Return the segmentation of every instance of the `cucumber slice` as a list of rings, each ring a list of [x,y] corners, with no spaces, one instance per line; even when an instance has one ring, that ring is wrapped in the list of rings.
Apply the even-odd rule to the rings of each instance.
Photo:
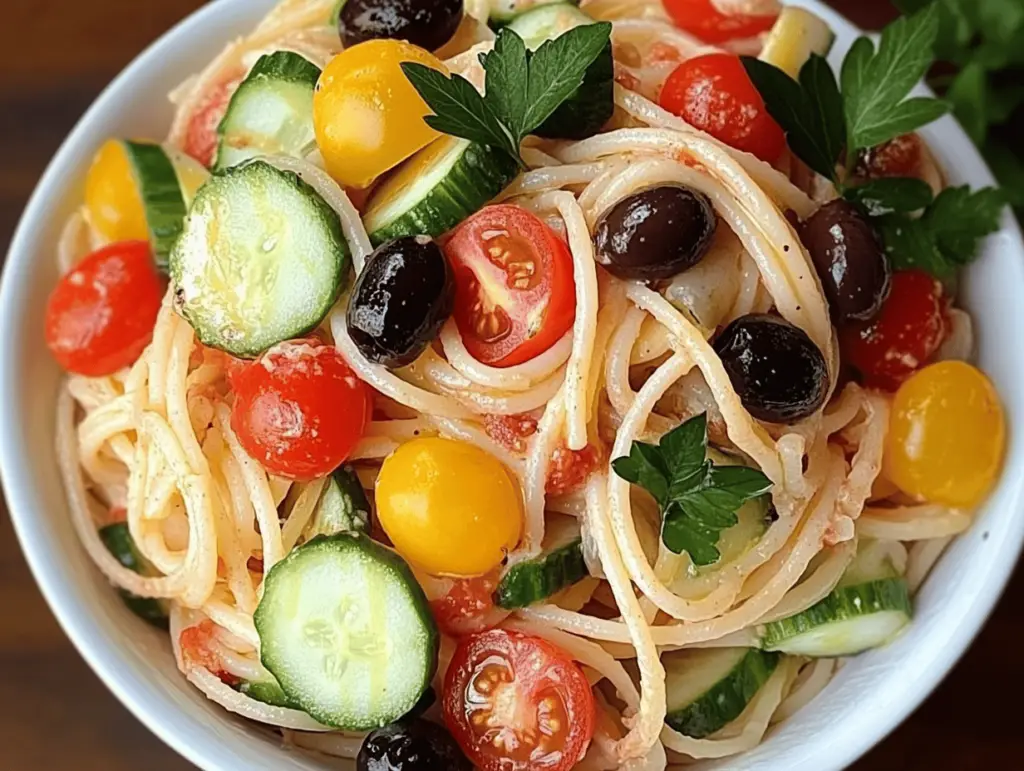
[[[867,539],[861,539],[857,547],[857,551],[854,558],[846,569],[838,585],[839,587],[854,586],[878,580],[893,578],[899,578],[903,575],[898,567],[894,551],[901,546],[897,542]]]
[[[578,0],[571,3],[560,0],[489,0],[490,8],[488,22],[492,28],[498,29],[508,24],[517,18],[538,8],[550,5],[579,5]]]
[[[169,255],[182,229],[182,225],[187,210],[175,167],[163,148],[158,144],[130,141],[123,141],[125,151],[134,171],[145,213],[155,260],[158,268],[166,273]]]
[[[771,32],[758,58],[777,67],[796,79],[801,69],[812,54],[827,56],[835,40],[835,35],[827,23],[806,9],[788,5],[782,11]]]
[[[614,61],[612,47],[610,42],[605,50],[591,65],[585,74],[582,84],[534,133],[540,137],[554,139],[584,139],[596,134],[612,118],[614,111]],[[576,27],[595,23],[592,18],[567,1],[539,6],[518,16],[508,26],[524,40],[530,51],[535,51],[543,44]]]
[[[295,708],[295,704],[291,701],[277,682],[271,677],[266,680],[256,681],[244,681],[238,685],[238,691],[256,701],[273,706]]]
[[[261,57],[231,98],[225,115],[218,128],[219,142],[215,169],[222,170],[258,156],[279,155],[301,158],[315,142],[313,122],[313,95],[321,70],[302,56],[289,51],[279,51]]]
[[[528,606],[546,599],[559,591],[576,583],[589,575],[584,558],[579,521],[572,517],[559,517],[549,521],[542,553],[536,558],[515,564],[503,577],[494,595],[495,604],[499,607],[511,610]]]
[[[685,735],[699,740],[720,730],[739,717],[773,673],[781,657],[777,654],[749,648],[687,649],[668,654],[662,658],[665,667],[668,712],[665,723]]]
[[[190,321],[202,343],[240,357],[253,358],[281,341],[299,337],[316,328],[331,309],[340,292],[349,267],[349,252],[337,213],[311,188],[295,174],[281,171],[259,159],[217,173],[201,188],[185,221],[183,232],[171,255],[170,268],[180,312]]]
[[[371,513],[371,508],[361,484],[354,470],[349,466],[343,466],[334,471],[325,486],[313,515],[307,535],[309,540],[318,535],[332,535],[343,532],[368,532]]]
[[[817,604],[799,614],[767,624],[762,635],[762,644],[766,649],[811,657],[837,657],[854,655],[885,644],[897,635],[911,620],[912,606],[906,582],[900,578],[886,578],[865,583],[839,587]]]
[[[414,708],[430,684],[437,666],[439,635],[426,598],[407,564],[397,555],[362,534],[341,534],[329,537],[321,536],[294,550],[271,570],[254,619],[261,643],[262,662],[280,684],[288,699],[321,723],[346,730],[367,731],[392,723]]]
[[[336,27],[340,22],[340,15],[347,0],[337,0],[330,17],[330,24]]]
[[[757,499],[746,502],[737,512],[738,523],[720,534],[717,546],[721,555],[720,559],[712,565],[696,568],[699,573],[711,573],[738,559],[756,544],[766,532],[769,525],[773,505],[771,495],[767,494]],[[738,456],[726,453],[713,447],[709,447],[707,453],[710,460],[717,466],[745,465],[744,459]]]
[[[503,152],[458,138],[443,137],[417,153],[377,188],[369,202],[364,221],[372,243],[376,246],[401,237],[421,235],[436,237],[450,230],[499,194],[516,176],[519,170],[514,160]]]
[[[137,549],[126,523],[115,523],[99,530],[99,535],[107,549],[123,566],[136,573],[146,576],[154,574],[153,569]],[[168,614],[166,604],[160,599],[140,597],[123,590],[119,590],[120,595],[128,608],[141,618],[157,628],[168,629]]]

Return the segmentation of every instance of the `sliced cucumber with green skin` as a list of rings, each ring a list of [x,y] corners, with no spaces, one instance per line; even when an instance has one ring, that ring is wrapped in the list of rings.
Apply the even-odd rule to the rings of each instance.
[[[158,267],[166,273],[169,255],[180,233],[187,210],[176,170],[170,158],[160,145],[133,141],[123,141],[125,151],[134,171],[144,209],[155,261]]]
[[[281,341],[298,338],[316,328],[334,305],[349,269],[349,252],[338,215],[315,190],[293,173],[282,171],[264,161],[258,160],[215,173],[197,194],[171,257],[170,268],[178,310],[189,320],[201,342],[242,358],[253,358]]]
[[[677,731],[692,738],[701,739],[717,732],[739,717],[773,673],[782,656],[752,648],[688,649],[668,654],[662,658],[666,670],[667,712],[666,723]]]
[[[219,142],[215,169],[224,169],[258,156],[284,155],[300,159],[315,141],[313,122],[313,93],[322,70],[300,55],[287,50],[261,56],[232,97],[225,115],[218,128]]]
[[[762,635],[762,644],[765,649],[818,658],[829,658],[854,655],[884,645],[893,639],[911,621],[912,607],[907,584],[902,578],[886,578],[861,584],[838,587],[819,603],[796,615],[767,624]]]
[[[765,494],[759,498],[749,501],[741,506],[737,513],[738,523],[720,534],[717,546],[721,555],[720,559],[712,565],[698,568],[699,573],[710,573],[738,559],[757,544],[770,525],[773,508],[771,494]],[[744,459],[738,456],[726,453],[713,447],[708,447],[708,457],[717,466],[745,465]]]
[[[503,577],[494,595],[495,604],[500,608],[511,609],[523,608],[546,599],[558,592],[580,581],[589,574],[584,557],[579,521],[571,517],[560,517],[549,522],[542,552],[538,557],[514,565]]]
[[[254,620],[261,643],[261,661],[277,680],[289,700],[321,723],[346,730],[367,731],[392,723],[414,708],[430,684],[437,667],[439,636],[427,599],[406,563],[397,555],[361,533],[318,537],[294,550],[270,571]]]
[[[99,535],[110,554],[116,558],[120,564],[138,574],[145,576],[152,575],[154,571],[138,550],[129,530],[127,523],[115,523],[99,530]],[[162,629],[168,628],[168,614],[166,604],[160,599],[140,597],[123,590],[118,590],[128,608],[137,615],[155,627]]]
[[[239,692],[256,701],[273,706],[291,708],[295,708],[295,704],[291,701],[277,682],[272,679],[262,681],[244,681],[238,685]]]
[[[458,138],[445,137],[436,141],[412,157],[378,187],[369,202],[364,221],[372,243],[376,246],[402,237],[422,235],[437,237],[452,229],[495,197],[517,176],[519,169],[514,160],[504,152]]]
[[[347,0],[339,0],[335,5],[330,17],[330,24],[335,27],[339,25],[341,12]]]
[[[318,535],[332,535],[343,532],[368,532],[371,513],[371,508],[360,481],[351,466],[342,466],[333,472],[327,481],[319,499],[307,532],[307,537],[311,539]]]
[[[548,5],[579,5],[578,1],[570,3],[563,0],[490,0],[490,9],[488,21],[492,28],[499,29],[521,16]]]
[[[614,112],[614,60],[611,42],[586,71],[582,84],[534,133],[542,138],[561,139],[584,139],[596,134],[611,118]],[[524,40],[530,51],[535,51],[543,44],[576,27],[595,23],[593,19],[571,3],[561,2],[541,6],[517,16],[508,26]]]

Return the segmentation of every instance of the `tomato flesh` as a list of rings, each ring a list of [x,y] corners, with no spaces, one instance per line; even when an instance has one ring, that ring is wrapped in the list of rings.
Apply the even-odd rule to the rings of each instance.
[[[203,96],[194,109],[187,128],[183,150],[208,168],[214,164],[219,143],[218,128],[225,115],[232,96],[243,78],[239,73],[213,86]]]
[[[664,6],[676,26],[706,42],[715,44],[737,39],[750,38],[771,30],[777,19],[777,15],[725,14],[717,9],[711,0],[664,0]]]
[[[198,624],[182,630],[179,637],[179,643],[182,657],[188,664],[205,669],[225,683],[231,685],[237,684],[239,680],[224,669],[223,664],[219,656],[213,651],[211,646],[216,628],[212,620],[206,619]]]
[[[258,361],[233,371],[231,379],[235,392],[231,421],[242,447],[271,473],[297,480],[310,480],[325,476],[346,460],[363,435],[372,412],[372,391],[352,371],[335,348],[307,339],[279,345],[266,352]]]
[[[592,444],[588,444],[582,450],[572,451],[563,445],[556,448],[551,459],[546,487],[547,494],[554,496],[565,495],[581,489],[593,472],[606,461],[604,452]]]
[[[150,342],[166,286],[153,265],[149,243],[142,241],[114,243],[86,257],[59,281],[50,296],[46,310],[45,337],[50,351],[65,370],[90,377],[106,376],[134,363]]]
[[[498,629],[463,639],[457,648],[445,678],[443,708],[446,723],[466,755],[481,771],[567,771],[582,759],[594,734],[595,706],[590,686],[580,667],[556,646],[542,639],[513,631]]]
[[[444,247],[456,277],[456,306],[454,317],[469,354],[483,363],[497,367],[509,367],[526,362],[551,348],[571,329],[575,320],[575,285],[572,256],[566,244],[546,225],[532,213],[513,205],[497,205],[484,208],[457,229]]]
[[[439,598],[430,600],[431,611],[441,631],[451,636],[460,637],[484,631],[497,626],[511,613],[494,606],[493,595],[500,581],[499,571],[495,570],[484,576],[469,578],[452,579],[448,581],[450,585],[446,593]]]
[[[683,63],[670,75],[663,88],[659,100],[662,107],[731,147],[750,153],[771,164],[781,156],[786,144],[784,132],[769,113],[760,94],[745,71],[739,57],[731,54],[715,53],[692,58]]]
[[[848,325],[840,331],[841,350],[845,361],[861,373],[865,385],[887,391],[894,391],[917,370],[929,362],[942,345],[948,332],[947,304],[941,283],[924,271],[908,270],[894,272],[891,292],[877,317],[872,321]]]

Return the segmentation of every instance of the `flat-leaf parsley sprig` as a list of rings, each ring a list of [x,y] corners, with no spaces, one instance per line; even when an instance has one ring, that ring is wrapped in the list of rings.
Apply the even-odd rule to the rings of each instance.
[[[702,414],[687,421],[662,437],[658,445],[634,441],[628,456],[615,459],[611,465],[618,476],[647,490],[657,500],[663,516],[662,539],[668,549],[678,554],[686,551],[695,565],[702,566],[716,563],[722,557],[717,546],[722,531],[738,524],[737,510],[746,502],[766,494],[773,484],[760,470],[740,465],[733,466],[715,465],[707,456],[707,417]]]
[[[612,28],[611,23],[598,23],[577,27],[542,45],[533,53],[529,52],[523,40],[513,31],[507,28],[500,30],[492,51],[479,55],[485,74],[485,94],[481,95],[469,81],[457,74],[451,77],[418,63],[402,63],[404,73],[435,114],[424,119],[436,131],[484,144],[508,153],[523,169],[527,168],[520,154],[521,141],[542,125],[582,85],[586,71],[608,46]]]
[[[927,182],[911,178],[858,179],[855,171],[860,154],[927,125],[950,111],[948,102],[928,97],[910,97],[911,91],[930,69],[940,29],[938,8],[931,4],[914,15],[898,19],[883,30],[877,49],[870,39],[862,36],[854,43],[843,62],[839,82],[823,57],[812,55],[802,68],[797,81],[771,64],[745,56],[743,64],[765,102],[768,111],[785,130],[791,150],[813,170],[831,181],[842,195],[875,219],[895,268],[921,268],[943,279],[973,260],[983,237],[997,230],[1005,198],[999,191],[989,188],[972,193],[968,187],[950,188],[935,197]]]

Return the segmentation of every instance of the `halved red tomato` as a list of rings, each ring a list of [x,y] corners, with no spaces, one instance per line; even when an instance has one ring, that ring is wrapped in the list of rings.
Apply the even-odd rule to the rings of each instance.
[[[446,723],[465,754],[481,771],[568,771],[584,757],[593,735],[595,722],[595,705],[590,685],[581,669],[567,654],[546,640],[513,631],[497,629],[464,639],[457,648],[445,678],[443,704]]]
[[[510,612],[496,607],[493,600],[493,594],[499,583],[499,572],[495,570],[487,575],[469,578],[451,579],[437,579],[448,584],[447,592],[439,598],[430,597],[430,605],[432,613],[441,631],[451,636],[458,637],[481,632],[496,626],[509,616]]]
[[[665,9],[678,27],[709,43],[722,43],[730,40],[754,37],[771,29],[778,16],[774,14],[725,14],[718,10],[712,0],[664,0]]]
[[[498,367],[509,367],[528,361],[548,350],[571,329],[575,319],[575,286],[572,257],[566,244],[535,215],[515,205],[496,205],[484,208],[456,229],[445,248],[456,278],[456,304],[454,317],[469,353],[482,363]]]

